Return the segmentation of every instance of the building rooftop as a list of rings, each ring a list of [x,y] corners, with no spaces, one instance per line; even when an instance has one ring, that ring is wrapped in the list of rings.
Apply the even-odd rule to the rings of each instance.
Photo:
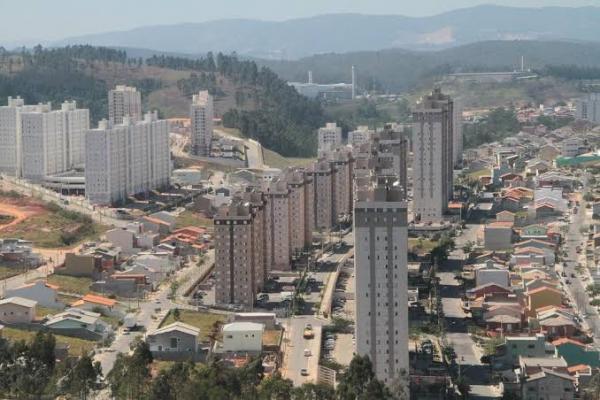
[[[264,325],[260,323],[248,322],[233,322],[223,326],[223,332],[233,332],[256,331],[264,331]]]
[[[194,326],[180,322],[175,322],[168,325],[148,333],[148,335],[154,335],[172,332],[175,331],[183,332],[190,335],[197,336],[200,334],[200,329]]]
[[[13,304],[28,308],[31,308],[37,305],[37,301],[32,300],[20,297],[9,297],[0,301],[0,305],[11,304]]]

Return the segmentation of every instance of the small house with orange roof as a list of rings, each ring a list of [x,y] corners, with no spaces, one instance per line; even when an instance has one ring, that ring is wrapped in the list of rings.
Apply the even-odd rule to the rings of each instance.
[[[72,303],[71,306],[77,308],[88,311],[98,312],[104,315],[108,315],[109,316],[113,315],[117,316],[122,314],[118,309],[116,300],[101,296],[93,294],[87,294],[80,299]]]
[[[174,247],[176,254],[184,256],[194,254],[200,254],[204,252],[208,249],[209,241],[207,238],[206,229],[200,227],[188,226],[174,231],[174,232],[162,240],[161,243],[165,243]]]
[[[58,300],[58,286],[50,284],[44,280],[38,280],[34,282],[25,284],[16,288],[7,288],[5,292],[5,297],[19,297],[31,300],[36,301],[39,306],[48,308],[59,309],[63,309],[65,305]]]
[[[525,296],[528,313],[531,316],[535,316],[538,309],[543,307],[550,306],[561,306],[563,300],[561,291],[555,288],[547,287],[542,287],[526,292]]]

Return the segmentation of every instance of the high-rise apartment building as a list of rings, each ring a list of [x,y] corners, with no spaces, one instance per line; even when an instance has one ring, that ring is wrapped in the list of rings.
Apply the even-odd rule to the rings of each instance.
[[[128,196],[167,186],[170,182],[171,164],[168,131],[168,121],[158,119],[157,113],[146,113],[142,121],[134,121],[124,116],[122,124],[112,125],[106,120],[100,121],[97,129],[89,130],[86,136],[86,166],[85,170],[86,196],[93,204],[111,204],[125,200]]]
[[[263,228],[258,221],[256,210],[249,204],[235,198],[231,205],[222,207],[217,213],[214,218],[215,256],[215,299],[217,304],[238,304],[247,309],[253,309],[256,294],[261,290],[257,277],[257,272],[263,268],[260,257],[262,250],[261,233]]]
[[[404,127],[393,124],[386,124],[383,130],[376,133],[374,140],[376,154],[375,155],[375,163],[373,167],[378,176],[395,177],[406,196],[408,185],[407,179],[408,161],[408,137],[404,130],[400,130]]]
[[[576,108],[576,114],[575,112],[576,119],[581,120],[588,121],[594,123],[600,123],[600,93],[589,93],[582,97],[578,99],[575,104]]]
[[[202,156],[209,156],[210,152],[213,133],[213,123],[214,113],[213,98],[208,91],[201,91],[196,95],[194,95],[190,108],[191,130],[191,150],[192,154]]]
[[[342,131],[341,127],[338,127],[336,123],[326,123],[326,125],[318,129],[318,156],[321,157],[325,156],[330,151],[334,150],[342,145]]]
[[[413,110],[413,139],[412,143],[414,156],[413,165],[413,211],[416,219],[425,222],[432,222],[441,221],[453,192],[453,140],[454,118],[453,101],[449,96],[443,94],[440,89],[435,89],[431,94],[423,98]]]
[[[333,151],[328,154],[332,175],[332,211],[333,224],[337,224],[340,218],[351,213],[352,202],[350,197],[351,195],[351,189],[352,175],[350,170],[351,158],[351,154],[349,150],[339,148],[335,151]]]
[[[348,144],[354,147],[367,143],[371,140],[374,133],[374,131],[370,130],[368,126],[357,126],[356,130],[348,132]]]
[[[267,239],[271,241],[271,258],[271,268],[280,271],[290,270],[291,250],[290,224],[294,222],[290,220],[290,190],[284,178],[277,178],[269,183],[266,193],[269,204],[270,218],[271,228],[270,226],[271,237]]]
[[[333,194],[333,188],[332,177],[333,173],[330,164],[325,159],[321,159],[313,164],[307,171],[308,175],[312,178],[313,186],[313,197],[312,202],[314,210],[314,228],[318,230],[331,230],[333,222],[333,212],[332,208]]]
[[[463,138],[462,129],[462,107],[460,103],[454,100],[454,105],[453,109],[454,113],[453,118],[453,162],[454,166],[458,168],[462,167]]]
[[[116,87],[108,92],[108,106],[109,122],[114,125],[122,124],[124,117],[129,117],[129,121],[139,121],[142,117],[142,110],[141,95],[136,88],[123,85],[117,85]]]
[[[356,353],[370,357],[377,378],[389,385],[403,372],[408,372],[409,366],[408,342],[407,287],[407,249],[408,243],[407,208],[401,188],[395,185],[389,186],[372,183],[358,189],[354,210],[355,262],[356,295],[355,314],[357,323],[355,328],[356,340]]]
[[[302,251],[307,245],[306,240],[307,235],[306,230],[306,210],[305,206],[306,202],[305,197],[306,193],[305,188],[305,175],[303,171],[299,170],[290,170],[286,172],[285,178],[290,192],[289,197],[289,210],[290,246],[292,254]]]
[[[50,103],[34,105],[25,105],[23,99],[18,98],[8,98],[8,105],[0,108],[0,172],[15,176],[21,176],[40,183],[47,176],[64,172],[74,168],[83,166],[84,158],[84,152],[83,143],[86,132],[89,128],[89,111],[85,109],[78,109],[75,102],[64,102],[59,110],[53,110]]]

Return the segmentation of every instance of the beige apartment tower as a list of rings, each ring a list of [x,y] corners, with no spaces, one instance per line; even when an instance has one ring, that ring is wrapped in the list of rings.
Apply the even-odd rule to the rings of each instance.
[[[290,192],[289,196],[290,216],[289,226],[290,230],[290,245],[292,255],[301,251],[306,247],[306,219],[305,215],[306,211],[305,206],[306,201],[305,196],[305,177],[303,171],[299,170],[291,170],[286,173],[285,178]]]
[[[292,270],[290,263],[291,257],[290,222],[290,190],[284,179],[277,179],[269,183],[266,194],[270,205],[270,218],[271,228],[270,226],[271,237],[267,240],[271,240],[271,269],[275,270],[284,271]]]
[[[371,182],[357,190],[357,197],[354,208],[355,264],[356,293],[355,314],[357,323],[355,329],[357,354],[369,356],[373,364],[376,377],[389,386],[401,373],[409,371],[407,296],[407,248],[408,244],[407,207],[401,187],[394,185],[388,186]]]
[[[262,228],[257,221],[255,212],[249,204],[235,199],[230,206],[223,206],[214,217],[216,290],[215,295],[216,303],[221,305],[232,304],[240,305],[249,310],[253,308],[256,295],[261,289],[256,277],[257,271],[262,269],[260,254],[262,253],[262,247],[260,231]]]
[[[332,170],[328,161],[321,159],[312,165],[308,170],[308,175],[312,178],[313,184],[313,198],[312,202],[314,211],[314,229],[319,230],[331,230],[333,219],[332,206],[333,197]]]
[[[138,121],[142,119],[142,110],[141,95],[136,88],[123,85],[118,85],[108,93],[108,104],[109,122],[112,124],[123,124],[123,117],[129,117],[130,121]]]
[[[438,222],[442,220],[453,193],[453,141],[454,117],[453,100],[448,96],[443,94],[440,89],[435,89],[432,93],[421,100],[413,110],[413,139],[412,143],[414,156],[413,165],[413,210],[416,221],[427,222]]]

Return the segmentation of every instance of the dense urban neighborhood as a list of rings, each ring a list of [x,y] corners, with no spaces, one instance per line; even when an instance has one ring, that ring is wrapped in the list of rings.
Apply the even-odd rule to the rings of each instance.
[[[10,399],[251,399],[255,400],[488,399],[561,400],[600,398],[600,68],[550,64],[530,69],[523,54],[512,69],[449,64],[426,74],[409,91],[393,93],[353,64],[347,64],[348,83],[325,82],[308,70],[289,82],[253,58],[209,52],[197,56],[77,44],[0,50],[0,112],[0,397]]]

